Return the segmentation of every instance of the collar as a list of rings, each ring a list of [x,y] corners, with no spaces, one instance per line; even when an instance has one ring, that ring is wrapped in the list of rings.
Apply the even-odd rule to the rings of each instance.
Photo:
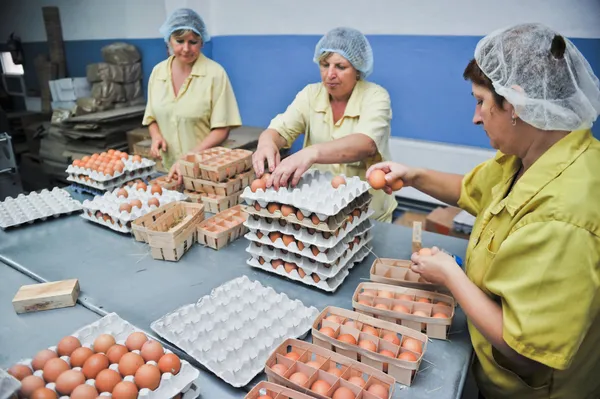
[[[191,76],[206,76],[207,72],[207,60],[205,56],[201,53],[198,58],[195,62],[190,73]],[[175,58],[174,56],[170,56],[165,64],[161,64],[157,72],[156,78],[162,80],[167,80],[171,78],[172,63]]]
[[[360,108],[361,102],[365,88],[365,81],[359,80],[356,84],[346,106],[343,117],[356,117],[360,116]],[[331,108],[329,95],[323,84],[321,84],[317,96],[315,107],[315,112],[327,113]]]

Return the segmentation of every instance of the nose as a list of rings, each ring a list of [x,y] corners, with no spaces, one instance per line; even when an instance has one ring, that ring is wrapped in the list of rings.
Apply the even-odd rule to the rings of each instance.
[[[190,50],[190,44],[188,42],[184,42],[184,50],[185,52],[189,52]]]
[[[481,125],[483,122],[481,115],[480,108],[481,107],[477,106],[474,113],[473,119],[473,123],[476,125]]]
[[[327,76],[329,80],[332,80],[336,78],[336,74],[335,67],[334,65],[330,65],[327,72]]]

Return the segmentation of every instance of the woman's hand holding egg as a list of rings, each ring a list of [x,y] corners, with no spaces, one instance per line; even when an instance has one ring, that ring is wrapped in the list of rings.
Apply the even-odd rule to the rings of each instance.
[[[169,181],[173,179],[177,180],[178,184],[182,184],[183,180],[180,168],[179,162],[176,162],[176,163],[171,166],[173,167],[171,167],[167,178]]]
[[[387,194],[391,194],[395,191],[399,190],[404,186],[411,186],[415,175],[415,169],[413,169],[401,164],[392,162],[381,162],[370,167],[367,171],[366,176],[369,183],[374,189],[383,189]]]
[[[314,147],[310,146],[286,158],[276,167],[267,183],[267,188],[273,186],[277,190],[281,187],[286,187],[289,185],[295,187],[304,173],[313,165],[317,158],[317,151]]]
[[[411,267],[412,271],[419,274],[422,278],[431,283],[446,286],[448,282],[456,272],[462,273],[462,270],[453,257],[441,251],[436,247],[430,248],[423,248],[417,253],[412,254],[411,259],[413,263]]]

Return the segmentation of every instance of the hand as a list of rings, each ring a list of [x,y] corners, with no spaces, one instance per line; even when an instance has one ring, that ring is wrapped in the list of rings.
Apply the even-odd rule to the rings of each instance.
[[[366,173],[367,180],[369,176],[374,170],[381,170],[386,173],[385,178],[387,183],[383,189],[386,193],[391,195],[393,191],[391,187],[392,183],[399,179],[403,180],[404,186],[411,186],[416,175],[416,171],[417,170],[398,163],[386,161],[388,162],[382,162],[371,166]]]
[[[272,186],[277,190],[281,187],[287,187],[289,179],[291,178],[291,186],[295,187],[304,173],[313,165],[317,158],[317,153],[314,147],[307,147],[288,157],[281,162],[272,173],[266,184],[268,188]]]
[[[158,159],[162,159],[161,154],[161,150],[166,152],[167,150],[167,143],[164,138],[160,135],[154,135],[156,136],[152,136],[151,153],[153,157]]]
[[[431,248],[431,255],[420,255],[417,253],[412,254],[411,259],[413,263],[411,267],[412,271],[419,274],[422,278],[431,283],[446,286],[448,282],[456,272],[462,273],[462,270],[453,257],[441,251],[436,247]]]
[[[269,171],[273,172],[280,163],[280,156],[279,149],[276,144],[276,143],[269,139],[259,141],[257,149],[254,153],[252,157],[252,161],[254,170],[258,179],[265,173],[264,166],[265,160],[267,160]]]
[[[182,175],[180,170],[180,166],[179,162],[175,162],[170,169],[168,176],[168,179],[176,179],[179,185],[183,183]]]

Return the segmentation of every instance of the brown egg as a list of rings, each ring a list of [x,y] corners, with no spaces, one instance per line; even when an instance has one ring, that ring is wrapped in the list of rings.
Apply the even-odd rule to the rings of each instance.
[[[21,381],[21,388],[18,395],[22,398],[29,398],[36,389],[45,387],[46,383],[42,378],[32,375],[24,377]]]
[[[134,163],[135,162],[142,162],[142,157],[138,155],[134,155],[132,159]]]
[[[337,388],[335,392],[333,394],[332,399],[353,399],[357,396],[348,388],[343,386],[338,388]]]
[[[23,380],[25,377],[30,376],[34,373],[33,372],[28,366],[20,364],[16,364],[7,370],[8,374],[12,375],[14,377],[19,380]]]
[[[280,210],[280,205],[276,203],[270,203],[267,205],[267,209],[269,213],[273,214],[277,211]]]
[[[392,343],[395,345],[400,345],[400,340],[397,335],[398,334],[392,333],[384,333],[382,337],[382,339]]]
[[[376,351],[377,349],[377,347],[375,343],[369,340],[365,339],[358,341],[358,346],[364,349],[371,351]]]
[[[419,341],[413,338],[404,338],[403,342],[402,343],[402,348],[409,350],[413,352],[421,354],[422,352],[422,343]]]
[[[378,332],[377,331],[374,327],[367,325],[363,325],[363,327],[361,331],[368,334],[376,336],[378,336]]]
[[[84,375],[87,379],[94,379],[101,370],[108,368],[109,364],[109,360],[108,360],[107,356],[101,353],[98,353],[93,355],[85,361],[83,366],[82,371]]]
[[[153,197],[154,198],[150,198],[147,203],[149,207],[150,206],[153,206],[160,207],[160,203],[158,199]]]
[[[116,342],[113,336],[108,334],[100,334],[94,341],[93,348],[96,353],[106,353],[110,347],[116,344]]]
[[[334,323],[341,324],[343,320],[344,319],[340,316],[334,315],[333,314],[325,317],[324,320],[326,320],[330,321]]]
[[[272,264],[273,269],[276,269],[285,263],[280,259],[276,259],[271,261],[271,266]]]
[[[137,199],[135,199],[131,201],[130,202],[133,211],[133,207],[138,207],[140,209],[142,208],[142,204],[141,200]]]
[[[283,376],[288,369],[289,368],[282,364],[277,363],[279,364],[274,364],[271,368],[274,372],[278,374]]]
[[[109,349],[106,354],[108,359],[111,364],[118,364],[120,360],[125,354],[129,352],[127,348],[123,345],[117,344],[109,348]]]
[[[161,375],[160,370],[156,366],[145,364],[138,369],[135,374],[134,378],[135,382],[139,389],[146,388],[151,390],[155,390],[160,384]]]
[[[390,186],[393,191],[397,191],[403,188],[404,184],[403,180],[401,179],[397,179],[396,181],[392,182]]]
[[[111,393],[116,385],[122,381],[121,375],[115,371],[110,369],[105,369],[98,374],[95,379],[95,383],[96,389],[100,392],[107,392]]]
[[[367,389],[367,393],[368,392],[379,398],[383,399],[387,399],[389,395],[389,390],[384,386],[380,384],[374,383]]]
[[[303,213],[299,210],[296,212],[296,216],[299,221],[302,221],[305,217]]]
[[[423,317],[429,317],[429,314],[425,312],[420,310],[417,310],[413,312],[413,315]]]
[[[431,256],[432,254],[432,252],[430,248],[421,248],[418,253],[419,255],[424,256]]]
[[[419,298],[418,297],[417,302],[422,303],[431,303],[431,300],[427,298]]]
[[[399,294],[401,295],[397,295],[397,299],[402,300],[409,301],[413,301],[414,297],[414,296],[406,294]]]
[[[141,182],[140,182],[136,184],[135,189],[136,191],[143,190],[141,191],[146,191],[147,189],[147,185],[145,183]]]
[[[120,173],[123,172],[124,168],[124,163],[121,161],[116,161],[114,164],[114,170]]]
[[[377,190],[384,188],[387,183],[385,178],[385,174],[386,173],[381,170],[375,170],[371,172],[369,178],[368,176],[368,181],[372,188],[376,189]]]
[[[329,373],[334,375],[338,377],[341,377],[343,373],[343,371],[335,366],[335,363],[334,365],[330,365],[332,366],[326,371]]]
[[[275,231],[270,233],[269,234],[269,238],[270,238],[272,242],[274,242],[278,239],[282,237],[282,233]]]
[[[323,380],[316,380],[311,386],[311,390],[317,393],[325,396],[331,387],[331,385],[325,381]]]
[[[284,217],[286,217],[295,212],[295,211],[294,207],[287,205],[282,205],[281,208],[281,212]]]
[[[440,318],[447,319],[449,318],[446,314],[439,312],[438,313],[434,313],[432,317],[435,318]]]
[[[292,242],[295,242],[295,240],[293,236],[289,235],[283,235],[282,239],[285,246],[289,246]]]
[[[341,185],[345,185],[346,183],[346,181],[344,177],[342,176],[336,176],[332,179],[331,183],[332,187],[336,189]]]
[[[166,354],[162,356],[158,362],[158,366],[159,370],[163,373],[170,373],[174,375],[178,374],[181,368],[181,361],[177,355],[170,353],[171,354]]]
[[[304,373],[300,372],[296,372],[291,375],[290,374],[289,380],[294,383],[300,386],[304,387],[308,381],[308,378]]]
[[[364,379],[358,376],[353,376],[347,379],[348,382],[358,386],[362,388],[363,387],[367,384],[366,383]]]
[[[114,388],[112,392],[112,399],[136,399],[138,396],[138,388],[135,383],[127,381],[120,381]]]
[[[55,358],[53,359],[49,359],[44,366],[43,371],[43,377],[46,382],[55,382],[59,375],[65,371],[71,369],[67,362],[59,358]]]
[[[57,395],[53,390],[43,387],[45,388],[39,388],[34,391],[31,395],[31,399],[57,399]]]
[[[89,348],[85,347],[81,347],[74,350],[70,357],[70,363],[71,367],[83,367],[86,360],[95,353]]]
[[[108,214],[104,214],[103,216],[103,220],[107,222],[112,224],[113,222],[111,216]]]
[[[355,337],[349,334],[340,334],[337,339],[342,342],[353,345],[356,345],[357,343]]]
[[[313,273],[311,276],[312,278],[315,283],[319,283],[321,279],[320,278],[316,273]]]
[[[378,291],[376,295],[382,298],[388,298],[392,299],[394,298],[394,294],[393,292],[385,291]]]
[[[251,191],[254,192],[255,192],[260,189],[261,190],[266,191],[266,180],[260,179],[255,179],[251,184]]]
[[[306,365],[312,367],[316,369],[319,369],[321,365],[321,362],[317,361],[310,361],[305,363]]]
[[[125,353],[121,358],[118,364],[118,368],[120,373],[123,377],[131,375],[135,375],[136,371],[145,363],[143,359],[140,354],[134,353]]]
[[[134,332],[129,335],[127,339],[125,344],[127,348],[131,351],[136,350],[141,350],[141,349],[144,344],[144,343],[148,341],[148,337],[142,332]]]
[[[266,262],[265,261],[263,257],[262,256],[258,258],[259,264],[262,265]]]
[[[257,398],[259,399],[273,399],[273,397],[268,395],[262,395]],[[175,399],[174,397],[173,399]]]
[[[87,384],[82,384],[75,388],[71,394],[70,399],[96,399],[99,395],[98,391],[92,386]]]
[[[398,312],[410,314],[410,310],[409,308],[405,306],[400,304],[397,304],[393,306],[392,310],[396,312]]]
[[[132,205],[128,203],[122,203],[119,208],[119,212],[123,212],[130,213],[132,209]]]
[[[58,356],[70,356],[75,349],[81,347],[81,342],[76,337],[70,336],[62,338],[59,342],[57,346],[57,350]]]
[[[114,173],[114,169],[112,167],[108,166],[104,169],[104,173],[107,177],[108,176],[112,177]]]
[[[300,356],[297,352],[292,351],[285,354],[285,357],[294,361],[296,361],[298,360]]]
[[[389,307],[387,305],[379,303],[380,304],[377,304],[373,307],[384,310],[389,310]]]
[[[311,217],[311,220],[313,224],[317,225],[321,222],[317,215],[315,214],[314,213]]]
[[[318,331],[332,338],[336,337],[335,336],[335,331],[330,327],[323,327]]]
[[[306,274],[304,270],[302,268],[298,267],[297,271],[298,271],[299,276],[302,278],[304,278]]]
[[[157,194],[162,195],[163,191],[161,187],[157,184],[153,184],[151,187],[151,194]]]
[[[141,355],[143,359],[147,362],[152,361],[158,362],[164,354],[164,350],[162,345],[157,341],[151,340],[144,343],[141,350]]]
[[[57,353],[48,349],[44,349],[36,354],[32,361],[32,366],[33,370],[42,370],[46,362],[51,359],[56,358],[58,357]]]
[[[261,211],[262,208],[258,202],[255,202],[254,207],[256,211]]]
[[[85,383],[86,379],[84,375],[81,371],[71,370],[67,370],[58,376],[56,383],[56,390],[62,395],[69,396],[77,386]]]
[[[304,243],[303,243],[300,241],[296,241],[297,246],[300,251],[302,251],[305,247]]]
[[[417,356],[410,352],[403,352],[398,356],[398,360],[399,359],[411,362],[415,362],[418,360]]]

